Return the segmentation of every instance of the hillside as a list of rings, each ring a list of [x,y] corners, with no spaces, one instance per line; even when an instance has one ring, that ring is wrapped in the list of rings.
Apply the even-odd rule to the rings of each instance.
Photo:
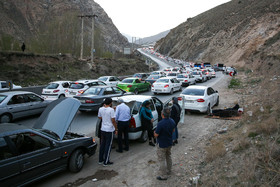
[[[141,38],[139,42],[139,40],[136,40],[136,43],[140,43],[142,45],[154,44],[155,43],[162,38],[163,38],[168,34],[170,30],[166,30],[168,31],[164,31],[160,33],[149,37]]]
[[[128,43],[127,39],[120,33],[106,13],[100,5],[91,0],[50,1],[40,0],[36,1],[28,0],[4,0],[0,2],[0,25],[0,50],[19,51],[23,41],[26,45],[26,49],[28,52],[49,54],[68,53],[79,57],[81,41],[81,19],[77,16],[84,15],[92,15],[94,14],[98,16],[95,21],[95,47],[96,51],[95,55],[101,56],[105,53],[108,52],[112,53],[121,51]],[[90,56],[91,36],[91,19],[85,17],[84,22],[84,56]]]

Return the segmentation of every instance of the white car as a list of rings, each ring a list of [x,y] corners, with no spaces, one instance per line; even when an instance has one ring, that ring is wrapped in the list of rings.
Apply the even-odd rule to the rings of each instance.
[[[216,77],[216,73],[214,69],[209,69],[209,71],[211,74],[212,78],[215,78]]]
[[[194,71],[193,74],[196,79],[197,82],[205,82],[207,79],[206,75],[202,73],[204,72],[200,71]]]
[[[66,89],[67,91],[70,85],[71,81],[54,81],[56,82],[51,82],[44,88],[43,88],[41,96],[45,99],[48,100],[54,100],[62,97],[66,97]]]
[[[0,91],[5,90],[9,91],[8,90],[10,89],[8,84],[10,84],[6,82],[8,81],[0,81]],[[21,89],[22,87],[21,86],[17,86],[17,85],[11,83],[12,85],[12,90],[15,89]]]
[[[183,92],[179,95],[184,98],[184,109],[192,111],[198,111],[198,112],[210,114],[213,106],[218,106],[219,102],[219,95],[217,90],[216,92],[213,88],[206,86],[190,86],[183,90]]]
[[[74,96],[82,94],[84,91],[90,87],[95,86],[106,85],[103,81],[97,80],[78,80],[80,81],[72,82],[69,87],[70,88],[66,91],[67,95],[65,96],[70,97],[74,97]]]
[[[157,81],[153,83],[151,90],[154,94],[161,93],[168,93],[172,94],[176,91],[181,91],[182,89],[181,82],[180,82],[175,78],[165,77],[163,77],[157,80]]]
[[[191,85],[196,84],[196,78],[194,77],[192,73],[190,74],[181,74],[177,75],[177,80],[180,81],[182,86],[185,87]]]
[[[121,82],[117,77],[113,76],[103,76],[97,79],[103,82],[107,85],[112,86],[117,86],[118,83]]]
[[[161,77],[165,77],[166,75],[167,74],[163,71],[154,71],[150,74],[153,75],[160,75]]]
[[[210,80],[212,78],[212,74],[210,73],[208,69],[204,69],[203,72],[206,76],[207,80]]]

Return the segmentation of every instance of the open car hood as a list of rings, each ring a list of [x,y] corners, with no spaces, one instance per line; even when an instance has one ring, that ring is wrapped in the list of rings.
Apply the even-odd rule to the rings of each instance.
[[[58,99],[50,103],[44,111],[36,122],[33,128],[38,129],[46,129],[51,131],[55,133],[59,136],[60,140],[62,140],[69,127],[75,116],[79,107],[80,107],[80,103],[77,99],[69,98],[61,98],[63,99]]]

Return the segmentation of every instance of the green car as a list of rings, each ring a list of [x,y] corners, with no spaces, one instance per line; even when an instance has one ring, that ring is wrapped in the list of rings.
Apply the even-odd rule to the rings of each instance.
[[[140,92],[145,91],[149,91],[151,87],[150,83],[145,81],[141,81],[137,78],[131,77],[133,78],[127,78],[122,80],[122,82],[117,84],[118,87],[128,92],[135,92],[133,93],[138,94]]]

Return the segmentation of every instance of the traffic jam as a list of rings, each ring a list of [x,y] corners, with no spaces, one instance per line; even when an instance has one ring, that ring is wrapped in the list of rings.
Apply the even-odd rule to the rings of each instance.
[[[43,88],[41,94],[37,94],[32,92],[11,90],[13,91],[5,91],[0,93],[0,170],[6,173],[1,175],[0,182],[4,186],[12,186],[25,185],[38,180],[53,173],[67,169],[72,172],[78,172],[83,168],[85,156],[92,156],[96,154],[97,147],[98,142],[94,138],[74,132],[69,131],[72,122],[77,113],[97,112],[103,106],[106,99],[111,98],[113,102],[112,107],[116,107],[120,98],[130,109],[129,140],[137,140],[141,142],[146,142],[149,138],[147,130],[141,129],[141,120],[140,113],[144,102],[149,101],[154,119],[153,124],[153,130],[161,119],[161,112],[165,106],[170,106],[170,101],[175,95],[182,109],[181,120],[183,122],[185,111],[191,111],[210,115],[213,107],[219,105],[219,93],[211,87],[199,84],[217,78],[218,67],[207,64],[197,64],[178,61],[168,57],[163,60],[167,63],[172,60],[178,67],[168,67],[160,71],[155,71],[148,73],[136,73],[130,77],[107,76],[103,76],[94,80],[58,81],[50,82],[47,86]],[[32,127],[28,127],[16,123],[20,120],[35,116],[33,115],[40,115]],[[99,132],[101,120],[97,118],[95,133],[96,137],[100,137]],[[228,73],[232,73],[233,69],[229,69]],[[159,58],[165,58],[159,54]],[[5,87],[3,80],[2,87]]]

